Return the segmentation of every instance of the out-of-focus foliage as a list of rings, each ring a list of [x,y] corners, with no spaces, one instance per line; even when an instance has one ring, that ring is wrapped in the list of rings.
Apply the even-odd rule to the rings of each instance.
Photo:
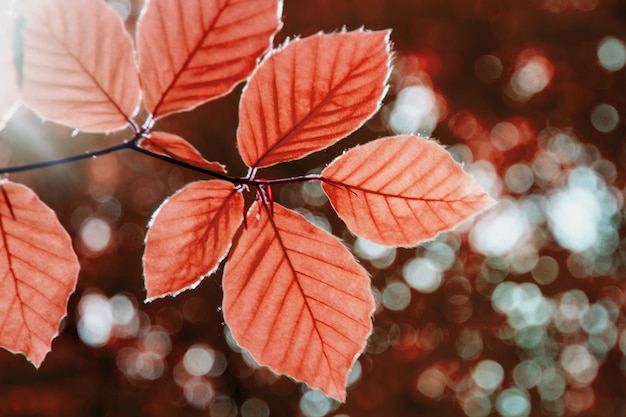
[[[37,373],[21,358],[0,351],[0,415],[133,416],[246,416],[288,415],[319,416],[419,415],[460,416],[614,416],[623,413],[626,388],[625,237],[624,221],[626,82],[626,4],[618,0],[534,0],[521,2],[444,0],[285,0],[283,36],[365,26],[372,29],[391,28],[397,58],[389,95],[381,112],[365,128],[319,156],[271,169],[278,177],[316,169],[352,145],[392,133],[433,134],[501,203],[460,231],[448,233],[416,249],[383,248],[343,232],[343,237],[373,275],[378,305],[369,346],[352,371],[347,403],[340,406],[314,391],[302,392],[296,384],[256,366],[245,352],[238,352],[221,320],[221,277],[207,278],[196,291],[147,305],[137,303],[145,297],[140,273],[146,219],[162,200],[195,176],[191,173],[157,162],[120,153],[71,166],[13,175],[12,180],[29,183],[55,211],[74,237],[83,268],[62,335],[54,341],[53,352]],[[246,172],[234,146],[238,93],[190,112],[158,121],[158,128],[186,137],[211,161],[217,154],[233,174]],[[84,135],[81,141],[68,140],[71,131],[53,124],[39,124],[30,113],[21,109],[0,136],[0,164],[10,165],[57,156],[119,140],[117,136]],[[333,214],[318,184],[290,184],[274,191],[314,222],[341,236],[344,226]],[[140,3],[118,0],[108,2],[133,25]]]

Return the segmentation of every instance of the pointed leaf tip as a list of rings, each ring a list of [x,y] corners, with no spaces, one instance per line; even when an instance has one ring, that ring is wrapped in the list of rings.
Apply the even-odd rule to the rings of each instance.
[[[218,180],[195,182],[186,186],[164,202],[153,215],[146,238],[146,245],[143,260],[147,300],[175,294],[198,285],[202,278],[214,272],[229,251],[233,237],[243,220],[244,202],[241,192],[235,190],[232,184]]]
[[[67,313],[68,299],[75,289],[80,266],[72,247],[71,238],[59,222],[53,211],[49,208],[28,188],[5,180],[0,183],[0,278],[0,346],[16,353],[23,353],[36,367],[40,366],[51,347],[52,341],[58,334],[61,320]]]
[[[84,131],[95,132],[106,132],[125,128],[138,109],[140,94],[139,84],[131,40],[118,15],[101,0],[23,0],[17,3],[24,17],[23,40],[23,51],[24,55],[22,99],[25,104],[41,117]]]
[[[151,0],[146,5],[138,26],[137,41],[140,75],[147,110],[157,118],[178,111],[189,110],[207,101],[226,95],[240,82],[247,78],[254,69],[258,58],[270,48],[272,39],[281,26],[280,17],[283,2],[276,0],[234,0],[216,1],[194,0]]]
[[[441,146],[430,140],[408,135],[380,139],[352,149],[335,159],[321,174],[323,181],[322,186],[337,214],[343,219],[350,230],[357,235],[380,244],[391,246],[414,246],[423,241],[434,238],[438,233],[448,230],[474,215],[492,206],[495,202],[480,186]]]
[[[250,167],[263,167],[300,158],[329,146],[356,130],[378,110],[385,91],[390,69],[390,58],[389,31],[371,32],[359,30],[328,35],[319,34],[303,39],[296,39],[270,54],[255,71],[243,92],[240,104],[240,119],[237,136],[239,150],[244,161]]]
[[[247,350],[259,364],[267,366],[276,373],[285,374],[341,401],[345,400],[348,374],[357,357],[363,350],[372,329],[371,317],[375,306],[367,273],[354,259],[350,253],[336,237],[312,224],[299,214],[274,203],[273,214],[270,208],[257,202],[251,208],[247,217],[247,224],[225,267],[223,282],[224,295],[223,304],[224,318],[238,344]]]

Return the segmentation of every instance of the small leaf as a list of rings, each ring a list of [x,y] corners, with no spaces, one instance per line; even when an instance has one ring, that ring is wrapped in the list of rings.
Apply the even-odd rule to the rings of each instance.
[[[390,70],[389,31],[374,32],[357,31],[330,35],[318,34],[302,40],[297,39],[271,54],[258,68],[243,91],[240,106],[240,121],[237,135],[239,149],[245,163],[250,167],[264,167],[283,162],[298,159],[329,146],[357,129],[376,112],[386,91],[386,82]]]
[[[1,131],[18,106],[18,101],[19,93],[16,74],[12,41],[14,32],[14,19],[7,13],[3,13],[0,9],[0,129]]]
[[[25,21],[23,32],[24,45],[23,88],[23,102],[41,117],[84,131],[103,132],[125,128],[138,107],[140,92],[131,40],[117,14],[101,0],[21,0],[21,4]]]
[[[148,138],[143,138],[139,143],[140,147],[157,154],[163,155],[203,168],[216,172],[226,172],[225,168],[222,164],[215,162],[210,162],[203,158],[199,151],[183,138],[176,135],[164,132],[152,132]]]
[[[218,180],[212,180],[193,183],[186,186],[164,202],[156,211],[150,223],[146,239],[146,246],[143,261],[148,300],[167,295],[175,295],[179,292],[197,286],[203,277],[212,274],[229,251],[233,237],[243,220],[244,202],[241,192],[237,191],[231,183]]]
[[[254,203],[247,217],[247,224],[225,268],[223,282],[224,295],[223,306],[225,320],[238,344],[249,351],[258,363],[270,367],[274,372],[286,374],[341,401],[345,401],[347,376],[356,358],[362,351],[372,328],[371,317],[375,306],[367,274],[337,238],[310,223],[302,216],[275,203],[272,215],[267,206]]]
[[[35,193],[28,188],[5,180],[0,185],[0,345],[15,353],[23,353],[36,367],[40,366],[51,347],[52,341],[58,334],[61,319],[66,315],[68,299],[75,288],[80,267],[69,236],[58,220],[54,212],[38,199]]]
[[[236,84],[244,80],[253,71],[260,56],[270,48],[273,35],[279,30],[282,2],[277,0],[151,0],[146,6],[138,25],[137,41],[141,81],[147,109],[155,118],[174,112],[191,109],[205,102],[228,94]]]
[[[495,202],[480,186],[441,146],[430,140],[413,136],[406,135],[380,139],[352,149],[335,159],[321,174],[323,181],[322,186],[336,212],[346,223],[349,229],[357,235],[380,244],[392,246],[413,246],[457,225],[472,216],[492,206]]]

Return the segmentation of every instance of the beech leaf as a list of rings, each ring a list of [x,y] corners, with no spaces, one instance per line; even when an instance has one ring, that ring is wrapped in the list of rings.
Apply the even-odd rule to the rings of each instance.
[[[266,58],[254,73],[242,94],[240,105],[240,121],[237,135],[239,150],[245,163],[250,167],[264,167],[283,162],[301,158],[313,152],[326,148],[357,129],[376,112],[386,91],[386,82],[390,70],[389,31],[370,32],[360,31],[332,34],[318,34],[305,39],[293,40]]]
[[[138,145],[142,148],[161,155],[168,156],[175,159],[186,162],[190,164],[216,172],[226,172],[225,168],[222,164],[215,162],[210,162],[203,158],[199,151],[183,138],[174,134],[163,132],[152,132],[149,137],[141,139]]]
[[[431,239],[441,232],[450,229],[470,217],[492,206],[495,202],[480,186],[442,147],[433,141],[415,136],[405,135],[380,139],[352,149],[335,159],[321,174],[323,179],[322,186],[336,212],[345,222],[351,231],[361,237],[383,245],[394,246],[414,246],[420,242]]]
[[[113,131],[126,127],[138,108],[140,94],[139,83],[134,58],[134,50],[130,38],[117,14],[101,0],[23,0],[19,2],[25,21],[23,30],[24,78],[22,92],[24,103],[41,117],[84,131],[97,132]]]
[[[0,345],[12,352],[24,354],[36,367],[40,366],[51,347],[52,341],[58,334],[61,319],[66,315],[68,298],[75,289],[80,266],[72,247],[71,238],[59,222],[53,211],[40,201],[34,192],[25,186],[4,180],[0,185]]]
[[[138,24],[137,41],[141,81],[147,109],[155,117],[183,110],[189,110],[205,102],[228,94],[236,84],[244,80],[254,69],[260,56],[271,47],[271,39],[281,26],[280,17],[283,2],[276,0],[160,0],[152,0],[148,3]]]
[[[153,215],[146,238],[146,245],[143,261],[148,300],[167,295],[175,295],[180,292],[198,285],[202,278],[215,272],[221,261],[228,253],[234,235],[243,220],[244,203],[242,194],[226,181],[212,180],[193,183],[186,186],[164,202]]]
[[[11,15],[0,10],[0,131],[18,107],[18,99],[19,93],[15,68],[12,40],[13,40],[14,22]]]
[[[299,214],[274,203],[272,215],[265,204],[254,203],[247,216],[247,224],[225,267],[223,282],[224,297],[223,304],[224,317],[237,343],[248,351],[259,364],[267,366],[277,373],[286,374],[341,401],[345,401],[347,376],[356,358],[362,351],[372,329],[371,316],[375,307],[367,273],[354,259],[350,253],[336,237],[312,224]]]

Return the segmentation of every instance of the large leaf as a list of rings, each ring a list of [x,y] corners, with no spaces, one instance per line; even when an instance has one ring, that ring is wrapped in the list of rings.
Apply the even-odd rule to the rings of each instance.
[[[3,12],[0,8],[0,131],[4,126],[18,105],[18,97],[19,93],[15,68],[14,55],[12,49],[12,44],[14,28],[14,21],[8,12]]]
[[[234,235],[243,220],[244,204],[241,192],[237,191],[232,184],[224,181],[213,180],[189,184],[164,202],[154,214],[146,239],[146,246],[143,262],[148,299],[169,295],[174,295],[186,289],[195,287],[203,277],[214,272],[228,252]]]
[[[79,268],[79,264],[72,247],[71,239],[59,222],[53,211],[40,201],[33,191],[27,187],[4,180],[0,186],[0,345],[15,353],[23,353],[36,367],[40,366],[51,347],[52,339],[57,336],[61,319],[66,315],[67,305],[70,294],[75,290]]]
[[[238,146],[244,162],[251,167],[262,167],[296,159],[329,146],[360,127],[378,108],[386,90],[386,82],[390,68],[389,31],[373,32],[357,31],[329,35],[319,34],[300,40],[294,40],[268,57],[254,73],[242,95],[240,106],[240,122],[238,132]]]
[[[191,109],[202,103],[229,93],[236,84],[248,77],[255,67],[258,59],[271,45],[272,36],[279,30],[282,3],[278,0],[151,0],[147,4],[139,23],[137,38],[141,81],[144,93],[146,107],[156,118],[172,112]]]
[[[422,241],[430,239],[445,230],[451,229],[461,222],[496,203],[484,191],[440,145],[427,139],[407,135],[380,139],[352,149],[335,159],[322,173],[323,181],[322,186],[336,212],[346,223],[349,229],[357,235],[383,245],[413,246]]]
[[[138,108],[140,92],[131,40],[118,15],[101,0],[20,0],[19,5],[25,18],[24,33],[23,102],[41,117],[81,130],[97,132],[117,130],[125,127]]]
[[[247,217],[247,224],[225,268],[223,282],[224,296],[223,305],[225,321],[229,326],[236,341],[252,355],[259,364],[269,366],[274,372],[286,374],[341,401],[345,400],[348,373],[357,356],[364,348],[366,340],[372,329],[371,316],[374,306],[368,275],[337,238],[310,223],[300,215],[277,204],[271,209],[262,204],[254,203]]]
[[[139,146],[154,153],[166,156],[206,169],[217,172],[225,172],[225,168],[222,164],[215,162],[210,162],[203,158],[199,151],[183,138],[174,134],[163,132],[151,132],[149,137],[141,139]]]

